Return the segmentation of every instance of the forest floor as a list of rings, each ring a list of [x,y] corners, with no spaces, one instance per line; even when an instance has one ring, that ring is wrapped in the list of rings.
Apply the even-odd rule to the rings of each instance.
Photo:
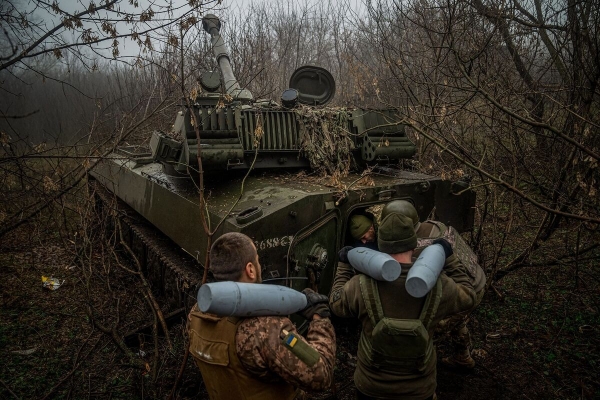
[[[77,248],[78,238],[44,233],[26,225],[0,240],[0,399],[31,399],[93,399],[168,398],[183,360],[184,340],[182,323],[170,328],[171,350],[164,337],[158,337],[156,348],[152,335],[140,336],[141,346],[125,348],[118,342],[124,335],[151,321],[140,281],[126,266],[106,262],[105,249],[98,245],[85,258]],[[438,395],[440,399],[535,399],[546,398],[585,399],[600,398],[600,358],[599,273],[596,263],[582,261],[575,266],[558,264],[523,268],[508,275],[486,293],[483,302],[471,316],[469,324],[478,365],[471,372],[455,371],[438,364]],[[352,399],[354,392],[352,377],[355,362],[358,327],[351,323],[337,323],[338,349],[335,379],[338,399]],[[206,399],[200,375],[189,359],[174,398],[187,399]],[[56,291],[42,288],[42,276],[53,276],[63,283]],[[439,360],[448,353],[448,338],[436,338]],[[311,399],[337,398],[330,392],[310,394]]]

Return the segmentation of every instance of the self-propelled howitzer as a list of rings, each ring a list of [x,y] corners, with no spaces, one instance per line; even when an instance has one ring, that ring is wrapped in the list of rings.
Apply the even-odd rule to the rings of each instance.
[[[250,91],[240,85],[233,74],[227,50],[220,33],[220,21],[215,15],[206,15],[202,26],[211,35],[214,53],[221,72],[206,72],[199,78],[203,91],[198,97],[184,104],[176,117],[172,132],[153,132],[149,149],[125,147],[101,162],[91,173],[96,190],[106,200],[114,196],[127,211],[126,221],[131,230],[131,245],[139,251],[155,291],[165,294],[175,308],[188,299],[193,302],[207,248],[207,236],[200,215],[205,211],[211,230],[221,221],[212,239],[231,231],[245,233],[253,239],[260,254],[263,280],[301,290],[308,286],[327,294],[331,286],[339,249],[350,241],[346,233],[350,216],[395,199],[405,199],[414,203],[422,221],[435,210],[435,218],[464,232],[472,227],[475,196],[463,182],[448,182],[436,177],[397,169],[401,160],[414,156],[415,146],[408,138],[394,109],[346,109],[325,107],[335,94],[335,83],[331,74],[323,68],[308,65],[295,71],[279,103],[254,99]],[[337,172],[329,170],[337,166],[342,173],[338,185],[326,185],[306,171]],[[203,169],[204,192],[207,202],[204,210],[199,207],[198,172]],[[370,172],[365,180],[360,177],[367,166]],[[249,172],[242,189],[242,179]]]

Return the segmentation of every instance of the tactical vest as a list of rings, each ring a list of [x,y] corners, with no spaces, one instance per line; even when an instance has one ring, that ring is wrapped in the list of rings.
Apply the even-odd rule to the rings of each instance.
[[[439,232],[435,233],[430,233],[428,237],[424,238],[422,238],[417,234],[418,239],[431,239],[433,240],[437,238],[441,238],[445,236],[446,235],[448,230],[448,226],[438,221],[428,220],[421,224],[421,225],[428,224],[433,225],[437,230]],[[431,231],[434,231],[433,227]],[[419,243],[419,247],[421,247],[420,245]],[[419,231],[418,229],[417,232]]]
[[[359,348],[366,357],[364,361],[369,367],[391,373],[422,373],[430,361],[433,355],[433,341],[430,337],[428,331],[438,308],[442,295],[442,284],[439,278],[434,287],[428,295],[418,319],[403,319],[389,318],[384,316],[376,280],[362,274],[359,279],[361,293],[370,319],[374,327],[371,337],[366,336],[363,329],[359,343]]]
[[[297,390],[290,384],[284,381],[269,383],[258,380],[247,371],[241,363],[237,355],[235,339],[237,329],[243,319],[233,317],[221,318],[199,312],[192,312],[189,329],[190,339],[190,346],[189,350],[200,370],[209,395],[212,400],[227,400],[234,399],[261,400],[294,399]]]

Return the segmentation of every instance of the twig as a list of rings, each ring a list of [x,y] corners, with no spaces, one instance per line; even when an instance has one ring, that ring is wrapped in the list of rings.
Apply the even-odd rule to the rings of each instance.
[[[183,376],[184,371],[187,364],[189,353],[189,341],[190,340],[186,341],[184,357],[177,376],[172,389],[167,398],[169,400],[173,400],[174,398],[175,393],[180,382]]]
[[[439,147],[444,151],[470,168],[478,172],[494,182],[520,197],[537,208],[545,211],[553,215],[559,215],[564,217],[582,221],[586,221],[596,223],[600,223],[600,218],[575,214],[561,211],[547,206],[524,193],[523,191],[491,173],[486,171],[470,162],[445,146],[439,141],[427,133],[413,122],[407,122],[407,124]]]
[[[117,332],[116,327],[119,322],[119,304],[121,300],[117,299],[117,320],[113,326],[109,328],[97,321],[94,317],[91,306],[88,305],[86,312],[92,323],[95,326],[101,331],[110,336],[115,343],[121,350],[129,359],[132,367],[139,368],[137,369],[145,370],[145,366],[143,363],[136,359],[136,357],[125,344],[122,339]]]
[[[579,285],[579,264],[580,248],[581,228],[581,224],[578,228],[577,235],[576,247],[575,262],[575,289],[577,289]]]
[[[136,265],[137,269],[136,275],[140,278],[145,289],[146,294],[145,295],[148,299],[153,309],[156,316],[159,320],[163,329],[168,346],[171,351],[173,349],[167,325],[163,314],[159,304],[152,293],[151,288],[143,274],[140,261],[131,248],[127,245],[123,239],[121,224],[117,218],[117,222],[119,230],[120,244],[130,255],[133,259]]]
[[[510,262],[502,269],[495,271],[492,275],[491,281],[495,282],[499,280],[505,276],[510,272],[515,270],[521,267],[524,260],[534,251],[540,246],[540,239],[543,229],[551,214],[550,213],[546,213],[539,227],[535,237],[532,241],[530,245],[520,254]]]
[[[500,299],[500,300],[504,300],[504,295],[494,286],[496,285],[490,284],[490,287],[496,294]]]
[[[98,343],[99,339],[96,342],[84,357],[81,361],[78,361],[80,353],[84,346],[92,335],[93,330],[88,337],[80,347],[77,352],[75,358],[74,367],[65,375],[60,379],[58,383],[54,385],[46,395],[39,400],[45,400],[52,396],[54,393],[66,380],[70,378],[77,369],[82,365],[84,360],[89,356]]]
[[[166,100],[165,98],[158,106],[154,108],[150,114],[124,132],[112,146],[93,162],[86,167],[81,165],[71,171],[73,173],[79,172],[70,184],[69,184],[52,196],[40,202],[37,202],[22,209],[9,217],[0,231],[0,238],[9,232],[15,229],[37,215],[50,206],[53,202],[67,193],[79,184],[96,165],[116,149],[121,142],[134,132],[148,120],[148,118],[162,108]],[[102,143],[96,146],[95,150],[99,149],[110,141],[112,137]]]
[[[152,365],[152,376],[154,382],[156,380],[157,366],[159,357],[158,342],[158,324],[157,313],[154,306],[147,293],[144,293],[143,296],[146,301],[148,305],[154,312],[152,313],[153,317],[152,330],[154,346],[154,355]],[[117,261],[117,265],[126,271],[135,275],[139,275],[139,273],[127,268],[118,261],[118,257],[116,253],[112,247],[111,249],[112,253]],[[124,336],[127,338],[127,335]]]
[[[2,379],[0,379],[0,383],[2,383],[2,384],[8,391],[10,393],[17,399],[20,399],[7,385]]]
[[[26,118],[39,112],[40,110],[38,109],[31,112],[25,114],[19,115],[7,115],[0,111],[1,114],[0,119],[21,119]]]

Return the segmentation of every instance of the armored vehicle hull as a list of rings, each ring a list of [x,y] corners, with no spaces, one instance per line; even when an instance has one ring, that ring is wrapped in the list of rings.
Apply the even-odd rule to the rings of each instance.
[[[414,203],[423,221],[435,210],[438,219],[463,231],[472,227],[473,210],[474,196],[469,190],[459,195],[451,193],[452,185],[436,177],[388,168],[378,173],[372,173],[366,178],[351,173],[341,181],[347,190],[323,185],[316,179],[297,173],[271,171],[267,173],[252,172],[245,182],[242,196],[237,203],[242,184],[242,176],[220,173],[219,180],[205,180],[206,187],[208,219],[213,227],[223,219],[213,238],[228,232],[241,232],[252,238],[260,254],[263,281],[286,285],[299,290],[308,287],[328,294],[337,261],[337,251],[345,245],[348,219],[352,214],[397,199],[407,199]],[[201,270],[207,249],[207,236],[202,224],[197,188],[190,179],[174,177],[164,173],[162,164],[150,161],[145,155],[126,157],[121,154],[115,154],[99,164],[92,173],[93,178],[104,188],[115,195],[147,222],[142,233],[138,228],[137,234],[143,236],[151,228],[153,237],[165,235],[179,249],[189,256],[188,265],[196,264],[196,271]],[[148,271],[154,286],[159,290],[169,292],[171,303],[181,300],[174,287],[183,293],[198,285],[201,273],[184,273],[171,267],[162,266],[163,271]],[[157,248],[154,252],[165,252]],[[368,185],[360,184],[368,180]]]

